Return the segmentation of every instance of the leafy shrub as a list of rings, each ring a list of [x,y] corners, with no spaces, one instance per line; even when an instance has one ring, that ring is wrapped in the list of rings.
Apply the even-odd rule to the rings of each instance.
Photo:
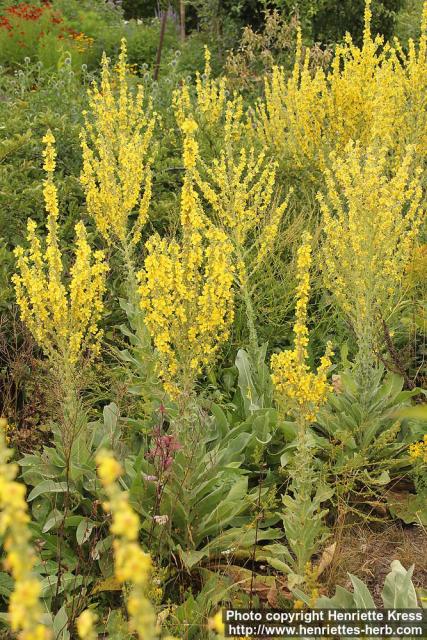
[[[288,15],[295,11],[301,21],[305,34],[315,42],[326,43],[340,41],[344,36],[346,32],[350,33],[357,44],[361,44],[363,37],[363,18],[364,0],[344,0],[338,3],[333,0],[274,0],[274,5]],[[404,4],[404,0],[374,0],[372,4],[373,16],[372,30],[375,34],[380,33],[388,40],[393,36],[398,13]]]

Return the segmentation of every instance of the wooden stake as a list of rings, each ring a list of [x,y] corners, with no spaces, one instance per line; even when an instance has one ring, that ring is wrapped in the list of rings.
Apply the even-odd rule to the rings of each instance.
[[[180,0],[179,6],[180,10],[180,33],[181,41],[184,42],[185,40],[186,35],[185,26],[185,0]]]
[[[160,32],[159,43],[157,51],[156,61],[154,69],[153,79],[156,81],[158,80],[160,68],[161,58],[164,40],[167,19],[169,8],[169,4],[163,13],[161,23],[161,28]]]

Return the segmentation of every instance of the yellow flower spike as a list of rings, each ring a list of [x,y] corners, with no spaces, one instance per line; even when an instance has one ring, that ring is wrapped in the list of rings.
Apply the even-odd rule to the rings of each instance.
[[[205,61],[204,74],[201,76],[199,72],[196,73],[196,94],[193,107],[188,84],[185,81],[180,88],[173,93],[172,103],[175,115],[178,125],[181,129],[193,110],[202,125],[210,127],[215,127],[220,121],[224,113],[226,102],[226,78],[220,78],[216,79],[211,77],[212,73],[210,62],[211,56],[209,49],[205,45]]]
[[[157,372],[162,379],[166,392],[172,397],[187,396],[192,391],[195,381],[202,370],[213,362],[222,343],[227,340],[234,315],[232,286],[234,277],[234,268],[232,264],[232,246],[224,232],[212,226],[203,209],[194,185],[195,164],[198,158],[198,146],[194,136],[198,127],[193,118],[189,117],[183,122],[184,140],[184,149],[183,153],[185,172],[181,195],[180,219],[182,230],[182,242],[163,240],[157,234],[150,238],[146,244],[147,255],[144,264],[144,268],[138,275],[140,283],[139,291],[141,307],[145,314],[145,324],[152,338],[158,355]]]
[[[100,88],[95,85],[89,90],[89,112],[85,113],[85,124],[81,136],[83,156],[83,166],[81,181],[85,192],[88,212],[93,218],[100,233],[108,244],[117,244],[126,251],[128,244],[136,245],[140,238],[142,228],[146,221],[151,197],[152,181],[151,165],[152,161],[151,147],[156,117],[152,112],[150,104],[145,110],[143,84],[138,85],[136,95],[128,88],[126,41],[122,40],[119,62],[114,70],[110,72],[109,62],[105,55],[102,60],[102,70]],[[135,222],[130,223],[130,216],[138,209],[139,213]],[[114,84],[118,84],[118,95],[114,88]]]
[[[331,169],[325,172],[326,189],[324,194],[317,194],[323,216],[324,241],[322,266],[325,282],[353,326],[359,343],[360,358],[368,365],[372,360],[376,341],[382,330],[381,318],[387,318],[392,311],[399,294],[406,267],[412,254],[424,216],[421,204],[422,192],[419,172],[414,167],[414,147],[408,147],[400,166],[392,173],[387,169],[388,149],[364,146],[350,142],[341,156],[331,155]]]
[[[137,540],[140,523],[138,515],[134,512],[129,504],[129,498],[127,493],[121,491],[117,481],[122,471],[121,466],[110,452],[103,450],[97,456],[98,474],[108,497],[108,503],[104,504],[104,509],[111,513],[112,519],[110,530],[114,537],[113,544],[115,571],[116,578],[122,584],[129,583],[131,589],[127,599],[127,606],[130,630],[136,632],[141,640],[153,640],[158,637],[155,610],[146,595],[151,568],[151,557],[143,551]]]
[[[274,204],[274,193],[277,167],[275,163],[268,162],[263,152],[256,154],[254,148],[246,149],[246,142],[242,135],[242,121],[243,115],[242,98],[234,97],[226,102],[224,112],[224,146],[210,165],[205,164],[200,157],[196,137],[197,125],[192,117],[188,117],[181,126],[184,136],[184,165],[198,193],[211,209],[214,223],[223,229],[234,246],[235,252],[240,265],[239,272],[243,282],[247,277],[246,270],[251,271],[259,267],[274,244],[284,212],[287,208],[291,190],[283,203],[279,205]],[[245,268],[239,254],[252,248],[252,256]]]
[[[15,286],[16,297],[22,319],[46,354],[57,365],[61,363],[74,367],[85,358],[98,354],[102,331],[97,327],[102,314],[106,274],[108,270],[103,252],[92,252],[87,240],[86,230],[82,222],[77,223],[76,228],[75,258],[67,281],[64,277],[63,259],[59,242],[58,216],[59,212],[57,194],[52,172],[55,166],[54,137],[49,131],[44,139],[46,145],[45,156],[45,168],[49,174],[44,184],[44,192],[47,215],[45,249],[37,235],[35,223],[29,219],[27,226],[28,252],[21,247],[16,247],[17,272],[12,279]]]
[[[321,359],[321,363],[316,373],[311,372],[307,363],[308,357],[307,349],[309,338],[309,334],[307,326],[307,312],[310,290],[309,272],[311,265],[311,235],[306,232],[303,236],[303,241],[297,256],[297,275],[298,283],[296,291],[296,318],[294,326],[294,349],[275,354],[271,357],[272,380],[277,393],[278,403],[284,407],[285,412],[297,418],[301,416],[307,422],[314,422],[319,409],[326,400],[327,395],[331,387],[327,380],[327,374],[330,367],[333,354],[332,345],[328,342],[325,354]]]
[[[54,173],[56,166],[56,158],[55,139],[50,129],[49,129],[45,135],[42,140],[45,145],[45,148],[43,152],[44,162],[43,169],[48,173]]]
[[[38,577],[32,571],[36,561],[35,553],[31,543],[31,533],[28,527],[30,520],[28,513],[28,507],[25,498],[26,491],[24,486],[15,481],[18,469],[17,465],[8,463],[12,452],[6,448],[4,432],[0,432],[0,533],[5,537],[4,546],[6,553],[5,568],[10,571],[15,582],[14,589],[9,598],[9,621],[12,631],[16,633],[19,640],[51,640],[52,634],[50,630],[41,623],[43,611],[40,599],[42,588]]]
[[[158,371],[163,380],[165,388],[170,395],[176,398],[182,393],[189,393],[202,369],[214,361],[220,345],[227,340],[233,319],[233,297],[232,288],[234,276],[232,261],[232,247],[223,232],[214,228],[204,228],[194,200],[183,189],[182,207],[187,211],[183,221],[183,244],[153,236],[146,244],[147,254],[143,271],[139,274],[140,282],[141,305],[145,313],[145,321],[159,355]]]
[[[407,143],[415,144],[418,157],[423,157],[427,143],[427,114],[425,98],[427,88],[426,57],[426,26],[427,3],[424,2],[421,36],[418,45],[410,40],[407,54],[397,40],[393,47],[385,45],[381,36],[373,38],[371,30],[371,1],[365,4],[363,43],[360,47],[356,46],[349,35],[335,49],[330,72],[326,74],[322,69],[310,70],[310,51],[303,54],[300,32],[297,36],[297,49],[294,67],[291,76],[283,67],[274,67],[271,74],[265,80],[265,98],[256,105],[254,116],[249,123],[250,137],[261,142],[287,167],[297,170],[323,170],[328,164],[329,153],[333,150],[341,153],[350,140],[359,140],[365,145],[386,145],[390,151],[390,164],[398,166],[405,153]]]

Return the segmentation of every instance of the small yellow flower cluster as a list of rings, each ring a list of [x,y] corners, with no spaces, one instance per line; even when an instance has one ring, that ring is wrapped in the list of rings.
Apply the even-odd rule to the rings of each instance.
[[[151,568],[151,556],[143,551],[138,542],[140,523],[139,518],[129,504],[128,494],[120,490],[117,481],[122,472],[121,467],[110,452],[104,450],[97,455],[98,475],[108,496],[108,502],[104,504],[104,509],[112,515],[112,523],[110,529],[114,537],[113,546],[116,578],[121,583],[130,583],[132,588],[127,600],[130,630],[137,633],[139,638],[146,640],[150,640],[157,637],[156,620],[155,611],[146,596],[146,590]]]
[[[212,72],[210,63],[211,55],[207,46],[205,46],[205,65],[203,77],[198,71],[196,74],[196,95],[194,109],[193,109],[189,86],[185,81],[179,89],[173,93],[173,105],[176,119],[180,128],[193,110],[200,119],[200,124],[206,124],[210,127],[218,124],[223,114],[226,103],[226,79],[223,77],[215,80],[211,76]]]
[[[54,138],[50,130],[45,137],[44,165],[47,175],[43,189],[47,215],[47,226],[46,248],[42,252],[42,244],[36,233],[36,223],[28,219],[28,233],[29,251],[25,252],[21,246],[15,250],[18,273],[13,276],[17,299],[22,318],[48,357],[74,365],[88,352],[94,355],[98,353],[102,334],[98,325],[103,309],[102,299],[105,289],[105,280],[107,269],[103,252],[99,251],[92,252],[87,240],[86,230],[82,222],[77,223],[75,229],[76,237],[75,260],[70,272],[70,282],[68,288],[63,281],[63,263],[58,236],[58,203],[57,192],[53,179],[55,160]]]
[[[310,68],[309,50],[303,56],[301,34],[298,33],[297,52],[293,73],[289,79],[283,67],[274,67],[271,75],[265,79],[265,99],[258,103],[250,134],[271,149],[276,156],[297,169],[306,168],[323,170],[330,152],[335,149],[339,153],[350,140],[359,140],[365,145],[376,143],[387,146],[393,153],[395,166],[399,164],[407,144],[413,144],[421,158],[427,145],[427,113],[425,99],[427,88],[426,50],[427,46],[427,1],[424,2],[421,39],[418,48],[410,41],[406,55],[397,40],[393,47],[383,41],[381,36],[371,37],[371,0],[366,0],[363,44],[359,49],[347,33],[342,45],[337,45],[329,74],[320,69],[313,74]]]
[[[222,610],[219,610],[213,617],[209,619],[208,624],[209,629],[216,631],[216,633],[222,636],[224,635],[225,631],[225,625],[222,619]]]
[[[126,63],[126,72],[130,75],[136,75],[139,67],[140,66],[136,63]],[[114,66],[114,71],[117,75],[118,74],[120,70],[120,62]],[[113,82],[114,84],[114,80],[113,78]]]
[[[419,170],[413,168],[413,149],[409,148],[400,165],[392,175],[387,171],[387,150],[375,148],[363,149],[360,144],[349,143],[342,156],[331,155],[332,169],[325,171],[326,195],[318,194],[323,218],[323,226],[325,237],[323,248],[323,268],[326,284],[353,325],[359,344],[368,353],[373,351],[375,338],[380,328],[381,318],[387,318],[393,309],[400,290],[400,285],[413,250],[424,215],[421,204],[422,190]]]
[[[405,272],[405,279],[408,284],[412,286],[422,285],[426,286],[427,262],[427,244],[423,244],[415,247],[409,262],[406,266]]]
[[[414,443],[409,446],[409,454],[412,459],[416,460],[420,460],[427,464],[427,434],[425,434],[422,441]]]
[[[316,374],[311,372],[307,363],[308,356],[307,349],[309,338],[307,323],[307,311],[310,289],[309,272],[311,264],[311,234],[305,233],[303,237],[303,242],[298,251],[297,262],[297,272],[298,284],[296,292],[297,301],[296,306],[296,320],[294,326],[294,349],[275,354],[271,357],[272,380],[278,394],[279,401],[284,407],[286,412],[298,418],[302,416],[305,421],[310,422],[315,421],[318,410],[325,401],[327,393],[332,389],[327,380],[327,373],[331,363],[331,358],[333,354],[331,344],[327,343],[327,348]]]
[[[8,463],[12,452],[6,448],[4,435],[1,431],[0,436],[0,535],[5,538],[3,545],[6,552],[5,566],[11,573],[15,581],[15,586],[9,600],[9,621],[12,631],[18,634],[19,640],[49,640],[52,636],[51,632],[41,621],[43,611],[40,600],[41,590],[41,583],[33,572],[36,561],[36,556],[31,543],[31,534],[28,527],[30,520],[25,495],[26,491],[25,486],[16,482],[17,465]]]
[[[97,640],[98,637],[94,628],[97,618],[96,614],[92,610],[88,609],[83,611],[77,620],[77,629],[78,635],[81,640]]]
[[[81,136],[83,159],[81,182],[85,191],[88,212],[94,219],[99,231],[108,244],[116,243],[125,249],[128,243],[135,244],[140,240],[142,228],[146,221],[151,198],[152,182],[150,147],[156,118],[151,112],[151,106],[145,111],[143,85],[138,85],[137,95],[133,95],[127,84],[126,45],[123,39],[117,69],[111,78],[108,59],[104,53],[102,61],[102,70],[100,88],[95,85],[89,90],[89,113],[85,113],[85,126]],[[118,96],[113,89],[112,82],[115,78],[118,85]],[[135,211],[135,220],[129,226],[129,218]]]

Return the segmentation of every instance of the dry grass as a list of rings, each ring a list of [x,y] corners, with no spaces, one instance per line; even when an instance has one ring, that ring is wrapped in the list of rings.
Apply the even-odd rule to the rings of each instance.
[[[325,576],[326,585],[329,592],[333,592],[336,583],[352,591],[351,583],[348,577],[348,573],[356,575],[366,583],[378,605],[382,605],[380,596],[385,576],[389,573],[391,561],[398,559],[406,569],[415,564],[413,582],[416,587],[427,587],[427,531],[420,526],[408,526],[398,521],[385,521],[384,523],[364,524],[353,523],[343,528],[333,562]]]

